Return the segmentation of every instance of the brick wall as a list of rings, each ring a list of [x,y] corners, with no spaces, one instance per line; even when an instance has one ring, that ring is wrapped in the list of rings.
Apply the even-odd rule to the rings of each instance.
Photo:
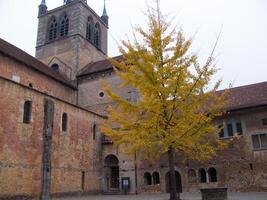
[[[0,54],[0,72],[1,76],[11,80],[15,80],[28,87],[31,84],[33,88],[38,90],[44,93],[63,99],[68,102],[75,103],[76,99],[76,94],[75,90],[47,76],[40,73],[21,63],[15,60]]]
[[[100,135],[98,132],[96,140],[93,140],[92,131],[92,127],[94,123],[99,124],[103,118],[70,104],[46,95],[33,89],[21,85],[17,83],[0,78],[0,105],[1,109],[0,120],[0,197],[11,195],[18,195],[37,196],[40,194],[42,178],[41,173],[43,146],[44,98],[51,99],[54,103],[55,107],[54,116],[54,123],[52,139],[52,156],[51,160],[52,170],[52,193],[78,192],[82,190],[81,185],[81,176],[83,170],[85,173],[85,180],[84,187],[85,191],[100,191],[99,178],[100,170],[98,166],[100,157],[99,150]],[[32,101],[31,119],[29,124],[23,124],[23,107],[25,99]],[[61,132],[61,120],[63,111],[68,114],[68,127],[67,132]]]

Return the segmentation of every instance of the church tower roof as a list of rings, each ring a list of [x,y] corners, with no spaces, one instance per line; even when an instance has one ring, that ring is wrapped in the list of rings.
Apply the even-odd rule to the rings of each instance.
[[[109,19],[109,18],[107,14],[106,7],[106,0],[104,0],[104,7],[103,12],[101,18],[105,23],[108,27]]]
[[[104,7],[103,11],[102,16],[109,16],[107,15],[106,6],[106,0],[104,0]]]
[[[46,1],[44,0],[42,0],[40,5],[46,5]]]

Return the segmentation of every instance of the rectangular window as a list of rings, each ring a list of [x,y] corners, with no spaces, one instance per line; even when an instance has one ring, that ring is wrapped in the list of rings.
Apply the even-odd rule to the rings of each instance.
[[[63,113],[62,116],[62,131],[65,132],[67,131],[67,123],[68,125],[67,113]]]
[[[233,128],[232,124],[227,124],[227,129],[229,138],[231,136],[233,136]]]
[[[252,135],[252,139],[253,149],[257,150],[262,149],[267,149],[267,134],[259,134],[255,135]]]
[[[242,123],[241,122],[237,122],[236,125],[236,130],[238,134],[238,135],[242,135],[243,134]]]
[[[261,148],[267,149],[267,134],[261,134],[260,137],[261,144]]]
[[[32,111],[31,106],[32,108],[31,103],[32,105],[31,101],[25,101],[24,106],[23,119],[23,123],[28,124],[30,123],[31,115],[31,109]]]

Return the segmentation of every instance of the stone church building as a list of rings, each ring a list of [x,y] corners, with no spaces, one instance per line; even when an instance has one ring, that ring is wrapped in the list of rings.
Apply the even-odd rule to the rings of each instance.
[[[134,156],[127,156],[123,154],[120,147],[114,147],[111,140],[100,132],[101,123],[107,119],[106,107],[113,104],[102,89],[100,83],[100,79],[104,79],[116,91],[130,101],[135,101],[137,93],[133,88],[117,89],[117,85],[122,81],[115,75],[111,64],[107,59],[109,18],[105,6],[101,17],[88,6],[86,0],[65,0],[62,6],[48,11],[45,0],[39,6],[37,43],[35,58],[9,43],[0,39],[0,169],[0,198],[14,197],[46,197],[52,194],[101,193],[123,193],[122,183],[129,183],[128,193],[159,192],[169,192],[169,175],[167,161],[167,156],[163,155],[160,160],[154,163],[150,163]],[[230,89],[229,96],[230,103],[224,116],[217,120],[222,127],[219,137],[230,142],[229,148],[223,150],[212,160],[202,163],[191,161],[181,161],[177,156],[175,164],[176,173],[177,191],[197,191],[201,188],[226,187],[233,191],[261,191],[267,189],[267,82],[263,82]],[[113,58],[119,60],[122,56]]]

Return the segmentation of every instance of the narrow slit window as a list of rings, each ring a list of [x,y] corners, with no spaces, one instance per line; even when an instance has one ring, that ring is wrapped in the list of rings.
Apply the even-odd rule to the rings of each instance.
[[[23,123],[28,124],[30,123],[31,115],[31,109],[32,105],[31,101],[25,101],[24,106],[23,121]]]
[[[86,37],[87,40],[91,42],[92,42],[93,28],[93,19],[90,17],[88,17],[87,22]]]
[[[62,116],[62,131],[65,132],[66,132],[68,127],[67,128],[68,122],[68,118],[67,113],[63,113]]]
[[[93,126],[93,140],[97,139],[96,138],[96,130],[97,128],[95,123]]]

